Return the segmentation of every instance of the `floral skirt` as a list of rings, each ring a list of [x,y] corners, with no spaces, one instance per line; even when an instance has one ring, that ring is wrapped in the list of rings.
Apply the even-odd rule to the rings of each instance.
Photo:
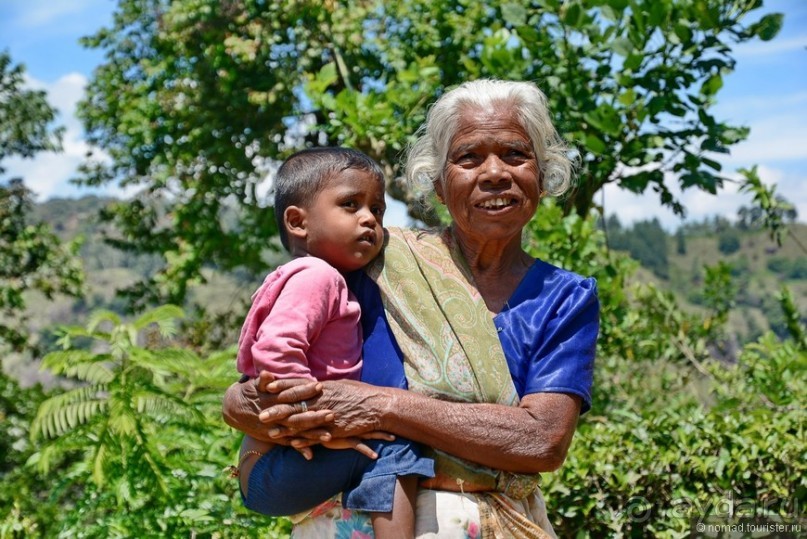
[[[475,494],[419,489],[416,510],[416,538],[464,539],[476,539],[481,537],[481,524],[478,504]],[[344,509],[337,497],[321,505],[294,525],[291,537],[295,539],[359,539],[374,537],[369,513]],[[529,520],[539,525],[548,536],[556,537],[547,517],[546,508],[539,489],[535,494],[523,500],[506,499],[510,506]]]

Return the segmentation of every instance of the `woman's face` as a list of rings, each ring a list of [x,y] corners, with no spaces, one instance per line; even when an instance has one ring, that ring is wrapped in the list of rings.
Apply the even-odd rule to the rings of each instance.
[[[489,111],[481,111],[468,108],[461,115],[457,131],[450,143],[443,181],[436,184],[437,194],[446,205],[458,231],[468,239],[476,237],[485,240],[510,239],[515,235],[520,236],[522,229],[533,216],[540,201],[540,171],[530,138],[510,107],[500,105]]]

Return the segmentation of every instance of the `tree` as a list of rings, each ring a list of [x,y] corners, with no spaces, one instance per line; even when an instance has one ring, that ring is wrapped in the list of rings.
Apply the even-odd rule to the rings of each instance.
[[[741,239],[740,234],[735,228],[728,228],[721,232],[718,237],[718,248],[720,252],[726,255],[730,255],[738,251],[741,246]]]
[[[683,228],[679,227],[676,232],[675,236],[676,244],[676,253],[681,256],[686,255],[687,251],[686,242],[686,236]]]
[[[2,166],[2,160],[14,155],[29,159],[40,151],[56,151],[61,149],[62,127],[51,128],[50,124],[55,120],[56,112],[47,102],[45,92],[23,88],[24,84],[24,67],[20,65],[12,66],[10,56],[5,52],[0,52],[0,174],[4,174],[5,170]]]
[[[180,301],[204,264],[264,271],[261,255],[276,231],[268,206],[258,193],[272,161],[306,145],[343,144],[363,150],[381,162],[389,173],[391,195],[408,203],[413,216],[433,220],[397,180],[399,154],[423,118],[427,106],[448,87],[478,77],[496,77],[537,81],[547,94],[556,123],[580,151],[580,185],[565,201],[565,211],[585,215],[594,205],[594,195],[609,182],[638,193],[651,189],[680,215],[685,210],[671,193],[669,182],[714,193],[723,181],[719,163],[712,158],[746,136],[746,129],[724,123],[710,113],[723,79],[734,68],[733,45],[755,39],[772,40],[783,22],[779,13],[752,20],[762,0],[703,2],[688,0],[516,0],[505,2],[352,0],[347,2],[212,0],[120,0],[113,25],[84,40],[88,46],[103,50],[107,59],[96,71],[80,110],[92,142],[112,155],[112,166],[89,161],[83,181],[92,185],[113,182],[144,189],[138,200],[120,204],[106,216],[120,225],[116,246],[166,255],[163,272],[135,291],[137,296]],[[228,226],[224,215],[232,207],[236,223]]]
[[[20,65],[12,66],[9,54],[0,53],[0,343],[19,351],[31,345],[24,317],[26,291],[37,291],[50,298],[59,293],[80,296],[83,277],[80,262],[76,257],[77,242],[63,244],[45,224],[31,222],[30,217],[32,203],[31,194],[20,178],[4,179],[3,159],[13,156],[30,158],[42,151],[55,151],[61,148],[62,128],[52,128],[51,124],[55,118],[56,112],[47,102],[44,92],[24,89],[24,69]]]
[[[11,538],[41,536],[46,535],[43,524],[52,520],[59,509],[57,505],[48,500],[48,490],[53,481],[43,476],[33,477],[25,463],[35,449],[28,439],[30,425],[38,406],[46,398],[42,387],[38,385],[27,388],[22,387],[15,381],[0,370],[0,454],[4,455],[0,468],[0,538]]]
[[[616,250],[626,251],[643,266],[651,270],[659,277],[665,279],[669,278],[669,263],[667,251],[667,235],[657,218],[636,222],[629,228],[621,228],[618,224],[618,220],[612,221],[609,217],[609,226],[613,221],[618,225],[614,227],[609,227],[609,246]]]

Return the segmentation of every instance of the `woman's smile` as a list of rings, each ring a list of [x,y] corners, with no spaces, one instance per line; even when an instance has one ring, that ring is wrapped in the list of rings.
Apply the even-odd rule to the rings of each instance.
[[[502,197],[498,197],[487,199],[479,203],[475,204],[475,207],[485,210],[496,212],[499,212],[514,207],[518,202],[516,198],[510,197]]]

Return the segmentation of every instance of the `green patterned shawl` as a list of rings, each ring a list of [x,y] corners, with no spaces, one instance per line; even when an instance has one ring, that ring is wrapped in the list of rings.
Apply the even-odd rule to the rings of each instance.
[[[519,401],[491,315],[473,282],[473,277],[457,243],[448,229],[439,233],[404,229],[390,228],[384,252],[365,271],[378,284],[390,326],[403,353],[405,371],[410,390],[440,399],[461,402],[483,402],[517,406]],[[532,493],[538,485],[538,476],[504,473],[457,458],[433,449],[437,472],[488,487],[492,490],[503,492],[515,498],[522,498]]]

